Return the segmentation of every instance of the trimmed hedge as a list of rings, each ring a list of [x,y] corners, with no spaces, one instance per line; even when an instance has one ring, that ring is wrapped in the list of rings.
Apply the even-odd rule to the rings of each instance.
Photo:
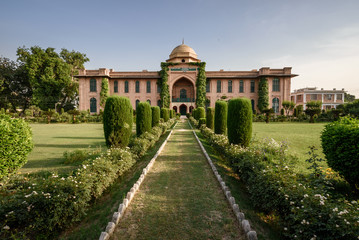
[[[10,174],[15,172],[24,165],[27,161],[27,156],[33,148],[32,133],[30,128],[26,122],[22,119],[11,119],[10,116],[0,114],[0,179]]]
[[[152,127],[158,126],[160,119],[160,108],[157,106],[153,106],[152,108],[151,106],[152,114]]]
[[[327,160],[328,166],[335,170],[349,182],[352,186],[359,185],[359,120],[345,117],[337,121],[327,124],[324,129],[321,136],[322,148]]]
[[[205,125],[206,123],[206,118],[200,118],[198,123],[200,128],[201,125]]]
[[[229,143],[234,144],[238,144],[244,147],[248,146],[250,142],[252,134],[252,109],[250,100],[246,98],[236,98],[230,100],[228,104],[228,120],[227,118],[228,134],[227,132]]]
[[[198,107],[197,110],[198,120],[202,118],[206,118],[205,112],[205,108],[203,107]]]
[[[132,132],[133,118],[133,110],[129,99],[125,97],[111,96],[107,98],[103,115],[103,119],[104,133],[107,147],[126,147],[129,143]]]
[[[171,119],[175,117],[175,111],[172,109],[170,109],[170,117]]]
[[[137,107],[136,112],[136,132],[137,136],[139,136],[146,132],[148,132],[151,130],[152,126],[152,112],[150,104],[147,102],[140,102]]]
[[[209,107],[207,108],[206,117],[206,126],[211,129],[214,130],[214,117],[215,109],[211,107]]]
[[[216,100],[215,107],[214,132],[217,134],[224,134],[226,133],[227,125],[227,113],[228,107],[227,102],[223,101],[217,101]]]
[[[169,109],[167,108],[161,108],[161,118],[163,118],[164,122],[167,122],[168,121],[170,117],[169,113]]]

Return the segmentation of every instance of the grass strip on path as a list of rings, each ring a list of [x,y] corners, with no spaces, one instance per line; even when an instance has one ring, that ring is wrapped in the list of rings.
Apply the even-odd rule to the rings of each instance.
[[[181,122],[177,126],[162,153],[157,159],[125,213],[114,233],[112,239],[245,239],[240,231],[238,223],[223,194],[187,122]]]

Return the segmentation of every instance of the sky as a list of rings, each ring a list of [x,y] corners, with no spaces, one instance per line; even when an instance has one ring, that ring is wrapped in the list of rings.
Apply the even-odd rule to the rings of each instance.
[[[359,98],[359,9],[359,0],[246,0],[143,0],[103,0],[99,1],[87,0],[3,0],[0,4],[0,56],[16,60],[16,51],[18,47],[29,47],[37,45],[43,48],[52,47],[59,51],[64,48],[85,53],[91,61],[85,64],[85,69],[111,68],[117,71],[139,71],[143,70],[156,71],[160,70],[160,62],[167,60],[171,51],[183,41],[197,52],[198,58],[207,63],[206,70],[227,70],[246,71],[263,67],[277,68],[292,67],[292,73],[300,75],[292,79],[292,90],[305,87],[315,87],[327,89],[344,89]]]

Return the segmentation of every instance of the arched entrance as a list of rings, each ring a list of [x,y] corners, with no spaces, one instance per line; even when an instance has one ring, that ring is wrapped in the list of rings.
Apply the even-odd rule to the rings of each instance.
[[[178,110],[177,112],[177,106],[174,106],[173,109],[177,114]]]
[[[182,104],[179,109],[180,109],[180,114],[182,115],[186,115],[187,111],[187,106],[184,104]]]
[[[172,102],[195,102],[195,91],[193,83],[188,79],[184,77],[182,77],[173,84],[172,89]]]

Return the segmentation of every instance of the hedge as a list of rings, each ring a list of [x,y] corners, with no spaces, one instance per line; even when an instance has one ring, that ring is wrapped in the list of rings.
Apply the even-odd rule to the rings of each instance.
[[[322,132],[321,139],[323,151],[327,160],[328,166],[335,170],[349,182],[352,186],[359,185],[359,120],[345,117],[337,121],[327,124]]]
[[[199,126],[207,124],[206,123],[206,119],[204,118],[200,118],[198,123],[199,125]]]
[[[153,106],[152,108],[151,106],[152,114],[152,127],[158,126],[160,118],[160,108],[157,106]]]
[[[15,172],[24,165],[27,161],[27,156],[33,148],[32,133],[30,128],[24,120],[20,119],[12,119],[6,115],[0,114],[0,179],[10,174]]]
[[[133,117],[133,110],[129,99],[125,97],[111,96],[107,98],[105,107],[103,115],[103,119],[104,133],[107,147],[126,147],[128,144],[132,133]]]
[[[146,132],[150,131],[152,127],[152,112],[150,104],[147,102],[140,102],[137,107],[136,112],[136,132],[137,136],[139,136]]]
[[[205,112],[205,108],[203,107],[198,107],[197,110],[197,116],[198,120],[202,118],[206,118]]]
[[[161,108],[161,118],[163,118],[164,122],[167,122],[168,121],[170,117],[169,113],[169,109],[167,108]]]
[[[206,117],[206,126],[211,129],[214,130],[214,115],[215,109],[211,107],[209,107],[207,108]]]
[[[224,134],[226,133],[227,125],[227,111],[228,109],[227,102],[223,101],[216,101],[215,105],[215,109],[214,132],[217,134]]]
[[[246,98],[236,98],[230,100],[228,104],[228,117],[227,121],[228,133],[228,137],[229,143],[234,144],[238,144],[244,147],[248,146],[250,142],[252,134],[252,109],[250,100]]]

